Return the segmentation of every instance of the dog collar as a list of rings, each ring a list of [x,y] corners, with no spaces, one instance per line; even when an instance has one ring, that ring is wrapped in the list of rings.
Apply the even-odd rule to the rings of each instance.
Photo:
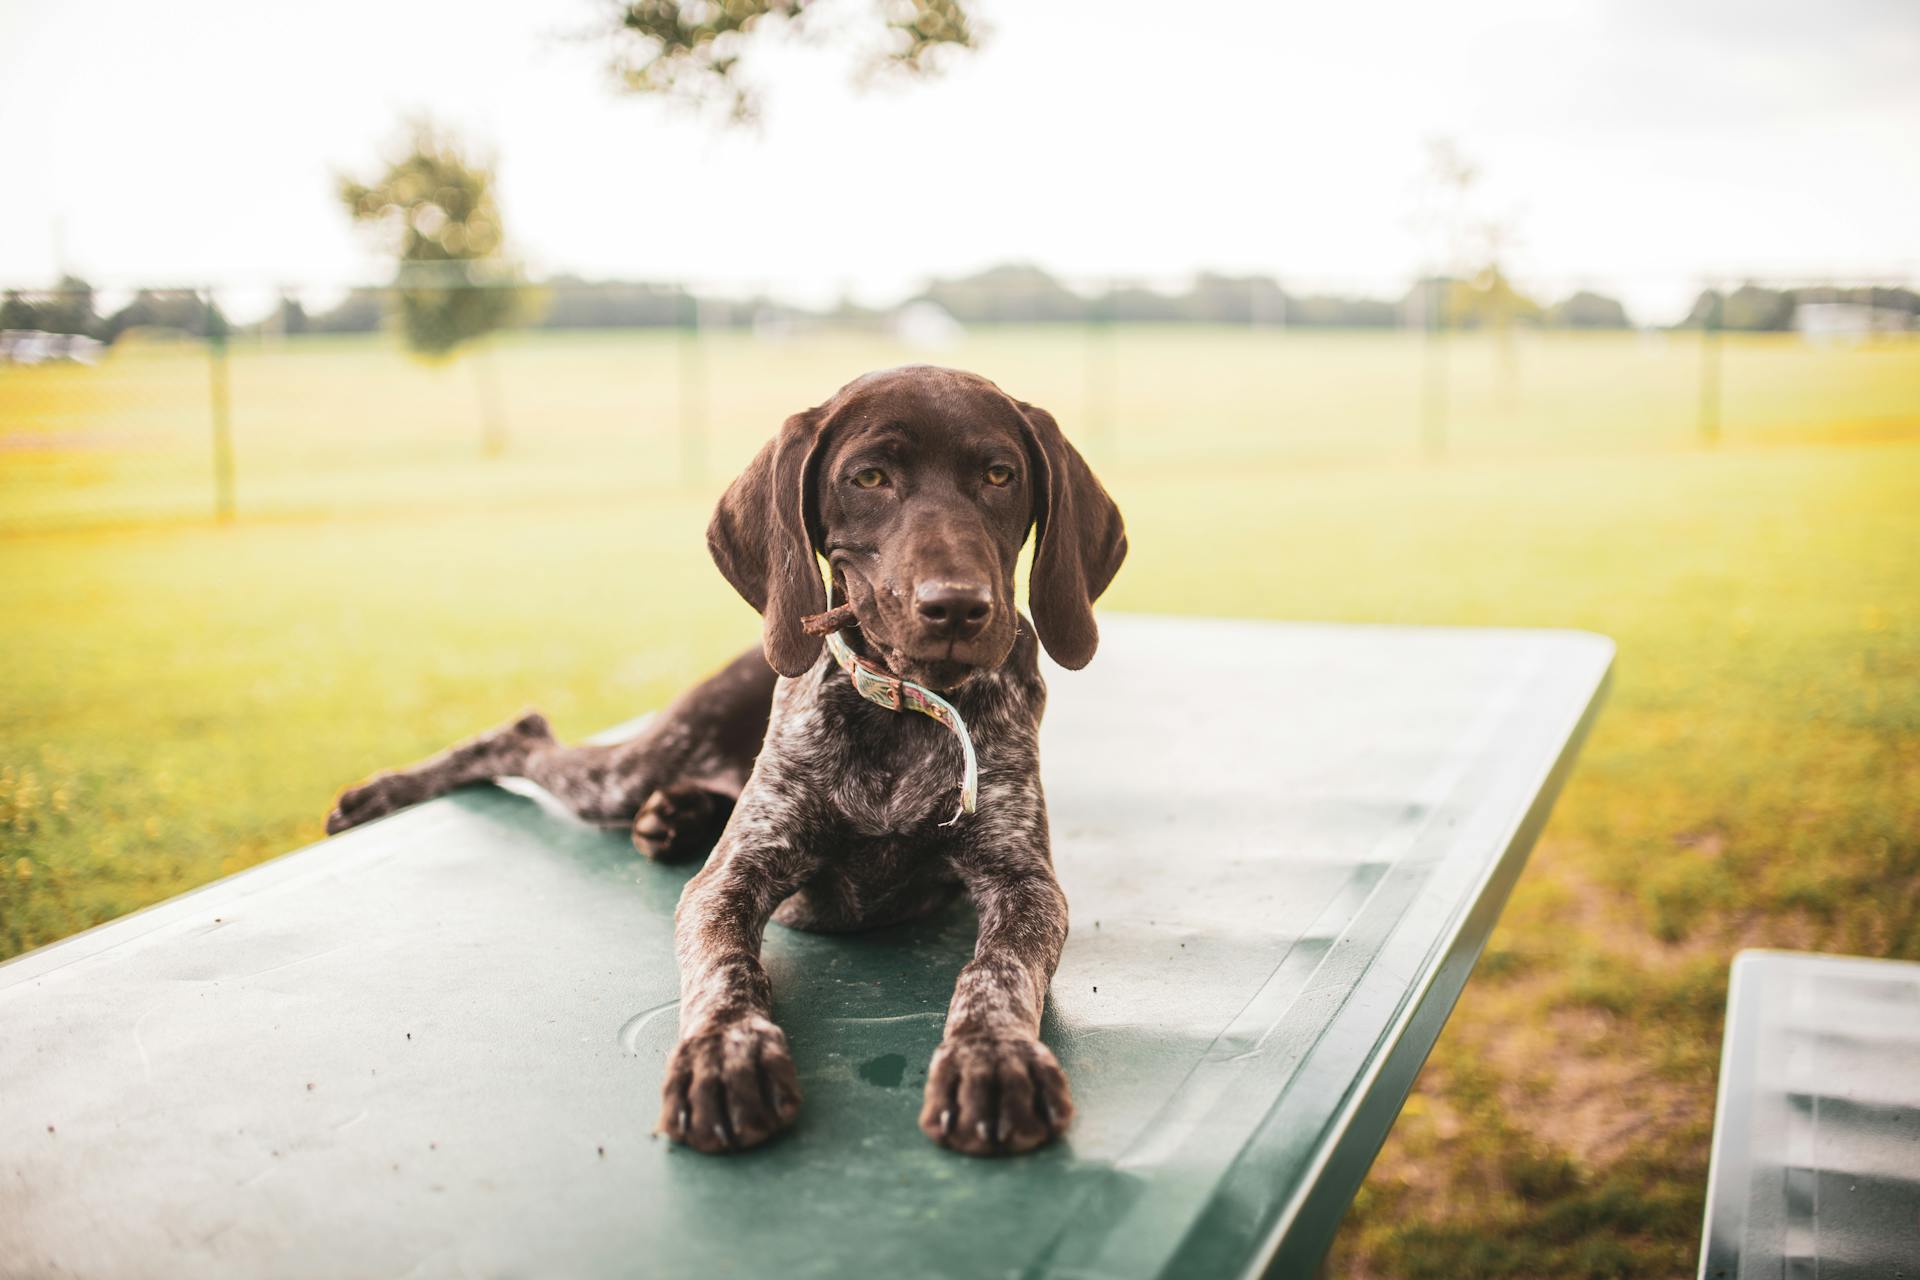
[[[952,825],[961,815],[975,813],[977,800],[978,774],[975,751],[964,719],[953,705],[932,691],[920,685],[870,668],[861,661],[837,630],[825,636],[827,646],[839,667],[850,675],[855,689],[865,700],[892,711],[913,710],[939,721],[957,737],[963,754],[964,766],[959,810],[946,825]]]

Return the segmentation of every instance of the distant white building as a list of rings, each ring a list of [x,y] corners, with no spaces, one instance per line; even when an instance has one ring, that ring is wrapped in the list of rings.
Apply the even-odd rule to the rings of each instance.
[[[1913,317],[1905,310],[1848,302],[1801,302],[1794,309],[1793,328],[1811,342],[1855,342],[1873,334],[1903,332],[1913,327]]]
[[[922,299],[908,303],[895,312],[891,319],[892,335],[904,345],[918,349],[941,349],[954,346],[965,337],[965,329],[944,307],[930,300]]]
[[[60,362],[72,362],[90,365],[97,363],[106,345],[89,336],[48,333],[42,330],[0,330],[0,364],[29,365]]]

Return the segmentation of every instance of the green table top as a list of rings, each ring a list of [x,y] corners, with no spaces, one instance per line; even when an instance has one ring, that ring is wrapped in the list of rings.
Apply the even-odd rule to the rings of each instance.
[[[1704,1280],[1857,1280],[1920,1277],[1920,963],[1750,950],[1737,956],[1732,970],[1700,1273]]]
[[[759,1153],[713,1159],[649,1135],[676,1014],[670,915],[689,870],[644,864],[621,835],[582,827],[520,793],[480,787],[359,829],[0,966],[0,1272],[229,1275],[951,1274],[1116,1277],[1302,1274],[1319,1259],[1465,981],[1594,712],[1613,646],[1592,634],[1106,619],[1100,656],[1085,673],[1055,673],[1042,747],[1057,861],[1074,922],[1042,1032],[1069,1071],[1080,1113],[1067,1142],[1029,1157],[987,1162],[944,1153],[916,1131],[920,1087],[973,926],[963,906],[930,923],[844,938],[770,930],[765,952],[807,1100],[797,1130]]]

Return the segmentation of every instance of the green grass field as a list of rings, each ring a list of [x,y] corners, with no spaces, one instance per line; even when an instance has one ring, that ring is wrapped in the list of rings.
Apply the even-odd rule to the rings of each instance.
[[[1134,611],[1370,621],[1586,627],[1620,645],[1614,694],[1496,935],[1344,1230],[1331,1273],[1361,1277],[1690,1275],[1697,1243],[1727,964],[1739,946],[1772,945],[1920,959],[1920,342],[1818,350],[1788,338],[1726,341],[1722,441],[1709,449],[1696,436],[1702,354],[1696,337],[1536,337],[1447,341],[1449,454],[1429,462],[1419,452],[1421,349],[1410,337],[1192,330],[997,331],[942,355],[1057,411],[1127,511],[1133,552],[1107,603]],[[241,519],[226,528],[209,522],[205,354],[161,343],[118,350],[99,368],[0,369],[0,577],[6,600],[0,728],[0,956],[11,955],[311,840],[336,788],[538,703],[565,735],[585,734],[659,702],[753,635],[754,620],[709,567],[700,535],[719,484],[780,419],[860,371],[906,358],[876,339],[714,337],[690,354],[671,335],[511,336],[494,355],[513,440],[504,458],[484,459],[468,369],[422,370],[374,339],[236,348],[230,363]],[[678,387],[691,359],[703,389],[685,406]]]

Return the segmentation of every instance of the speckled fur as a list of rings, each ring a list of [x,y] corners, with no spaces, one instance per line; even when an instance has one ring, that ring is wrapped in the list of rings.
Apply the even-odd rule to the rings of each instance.
[[[1067,934],[1067,904],[1052,872],[1044,798],[1038,779],[1037,729],[1046,698],[1031,629],[1023,624],[1009,661],[951,695],[974,734],[981,772],[979,809],[953,823],[961,761],[958,746],[943,726],[923,717],[889,712],[862,699],[828,656],[802,676],[779,681],[766,743],[738,806],[710,860],[685,891],[678,914],[682,1041],[669,1067],[660,1126],[670,1137],[707,1151],[755,1145],[789,1123],[798,1095],[783,1036],[771,1020],[771,986],[757,957],[766,921],[827,932],[863,929],[920,916],[965,890],[981,915],[976,956],[959,977],[943,1044],[933,1063],[921,1124],[934,1140],[977,1155],[1027,1150],[1063,1131],[1073,1112],[1065,1076],[1037,1036],[1044,994]],[[756,1040],[760,1071],[727,1078],[713,1047],[731,1033]]]
[[[534,713],[407,769],[379,775],[342,795],[327,827],[340,831],[465,784],[516,775],[535,780],[589,822],[632,822],[636,846],[653,858],[712,855],[684,891],[675,919],[681,981],[680,1033],[664,1082],[659,1128],[672,1140],[709,1153],[755,1147],[791,1124],[801,1103],[796,1074],[759,954],[767,921],[828,933],[912,920],[965,891],[980,918],[975,954],[959,975],[942,1042],[931,1062],[919,1127],[939,1144],[976,1156],[1030,1151],[1064,1131],[1074,1111],[1064,1072],[1037,1035],[1046,991],[1068,933],[1067,903],[1053,872],[1037,745],[1046,692],[1037,661],[1041,641],[1066,666],[1084,665],[1097,640],[1090,609],[1127,549],[1117,510],[1045,411],[1011,400],[986,380],[949,370],[910,368],[861,378],[820,408],[793,417],[722,500],[708,540],[722,572],[767,619],[763,644],[687,693],[628,742],[565,748]],[[962,754],[947,728],[924,716],[890,711],[862,699],[817,640],[800,634],[800,614],[826,606],[813,554],[828,554],[836,591],[854,601],[860,624],[849,640],[871,661],[917,679],[919,670],[958,675],[942,690],[969,724],[980,762],[977,812],[956,818]],[[912,630],[913,582],[958,575],[990,586],[994,613],[977,636]],[[882,438],[903,479],[898,509],[876,522],[869,499],[834,491],[833,461],[873,447]],[[1024,449],[1033,489],[1012,509],[1003,491],[967,499],[966,468]],[[1038,528],[1032,599],[1040,629],[1010,606],[1012,566],[1028,530]]]

